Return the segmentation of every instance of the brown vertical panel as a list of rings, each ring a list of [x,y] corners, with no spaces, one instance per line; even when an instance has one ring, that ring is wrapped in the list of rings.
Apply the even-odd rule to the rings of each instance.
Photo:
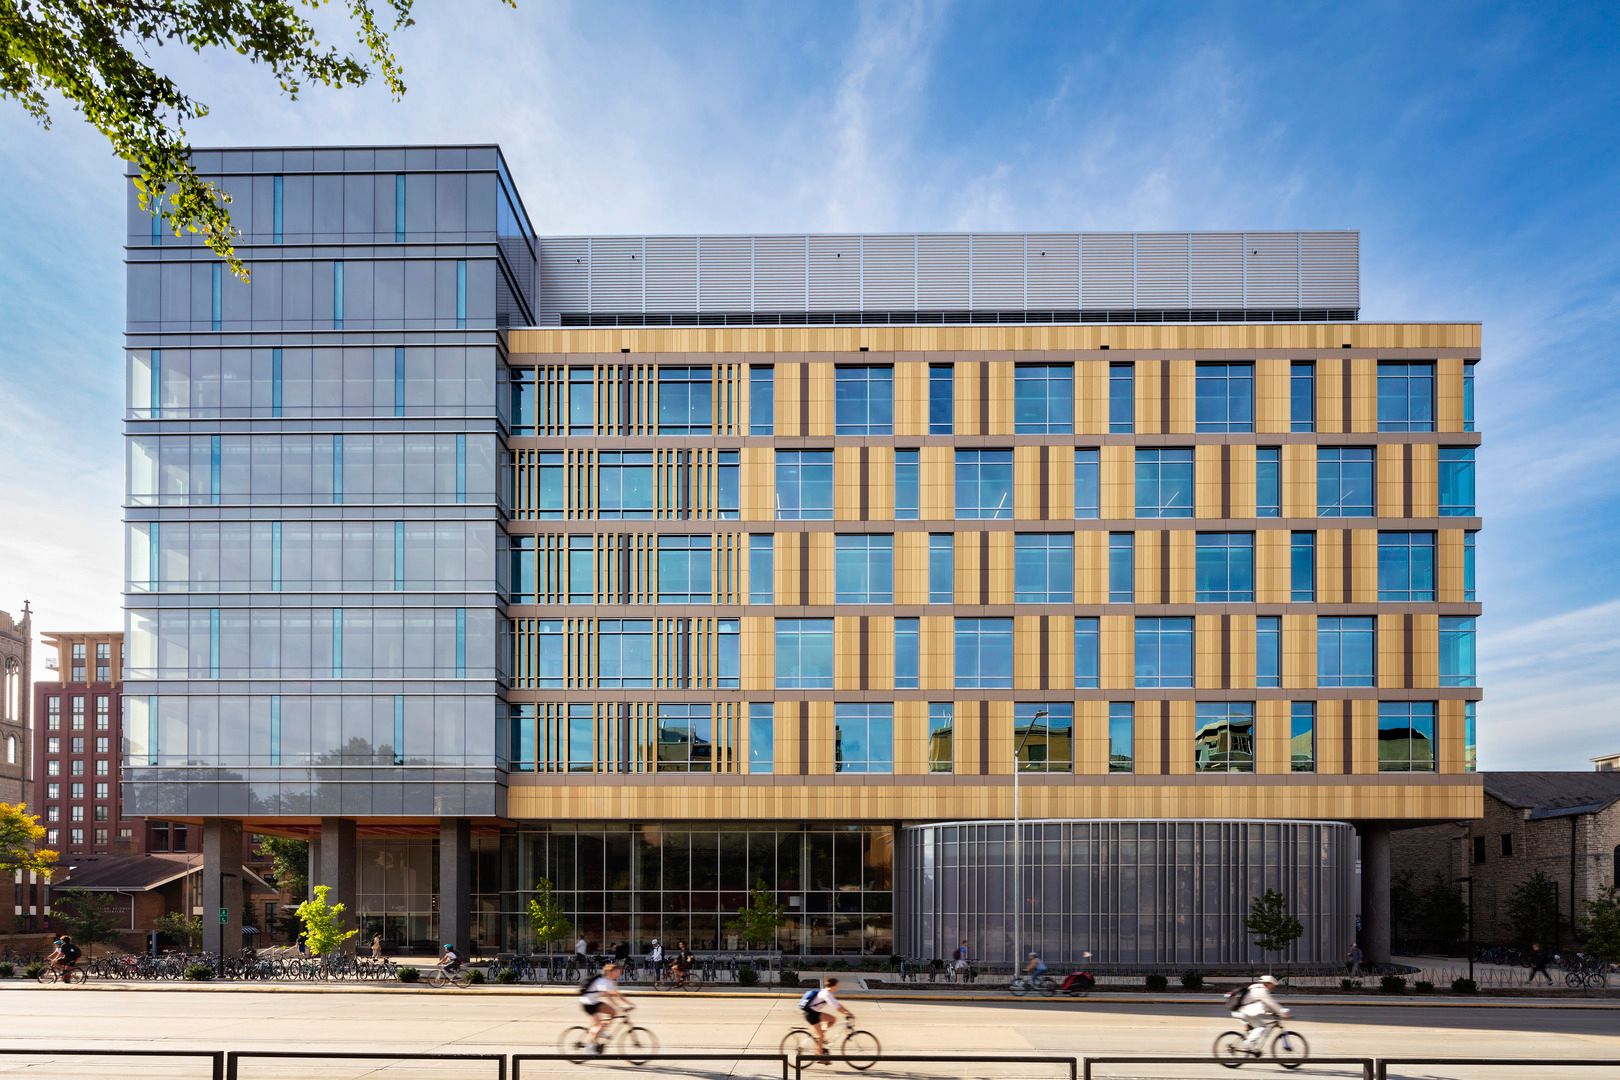
[[[979,435],[986,435],[990,433],[990,402],[991,398],[990,381],[990,364],[980,362],[978,371],[979,377]]]
[[[1342,371],[1342,383],[1341,422],[1340,431],[1347,433],[1353,431],[1353,390],[1352,363],[1346,362],[1341,365]]]
[[[1223,444],[1220,448],[1220,477],[1221,499],[1221,515],[1223,519],[1230,519],[1232,515],[1231,480],[1232,450],[1230,444]]]
[[[1039,453],[1039,483],[1040,487],[1039,514],[1041,520],[1049,520],[1051,516],[1050,509],[1050,488],[1049,483],[1050,461],[1050,447],[1042,446]]]
[[[859,450],[859,519],[865,521],[870,519],[869,447],[863,446]]]
[[[990,775],[990,702],[981,700],[978,704],[979,744],[979,775]],[[1019,768],[1016,760],[1013,764],[1014,769]]]
[[[1232,659],[1231,636],[1231,615],[1223,614],[1220,618],[1220,657],[1221,685],[1222,689],[1231,689],[1231,663]]]
[[[1167,699],[1159,702],[1160,708],[1160,716],[1159,720],[1160,728],[1159,736],[1160,748],[1160,774],[1169,775],[1171,771],[1171,730],[1170,703]]]
[[[800,532],[799,604],[805,605],[810,603],[811,589],[811,537],[809,532]]]
[[[1342,711],[1341,715],[1342,745],[1342,771],[1348,775],[1354,771],[1354,741],[1353,720],[1354,712],[1351,700],[1344,700],[1338,703]]]
[[[990,552],[991,540],[989,531],[979,532],[979,580],[978,584],[979,596],[978,603],[987,604],[991,602],[990,598],[991,560]]]
[[[1403,664],[1405,689],[1413,689],[1415,684],[1413,667],[1414,661],[1415,616],[1409,612],[1403,616]]]
[[[1403,481],[1402,485],[1403,501],[1403,516],[1410,519],[1414,513],[1414,487],[1413,483],[1414,465],[1414,448],[1412,444],[1405,444],[1402,448]]]
[[[810,365],[802,362],[799,366],[799,433],[800,437],[810,435],[810,404],[811,400],[810,379]]]
[[[1160,424],[1159,431],[1163,433],[1171,433],[1172,389],[1171,371],[1173,366],[1171,361],[1167,360],[1160,364]]]
[[[870,618],[862,615],[859,619],[858,639],[859,643],[859,688],[864,691],[870,689]]]
[[[1040,630],[1039,641],[1040,658],[1039,665],[1039,677],[1041,690],[1051,689],[1050,682],[1050,616],[1042,616],[1039,621]]]
[[[1341,534],[1342,538],[1342,601],[1346,603],[1352,602],[1353,598],[1354,563],[1352,537],[1353,529],[1344,529]]]
[[[798,714],[799,750],[799,775],[809,775],[810,755],[810,721],[807,701],[794,704]]]
[[[1171,565],[1172,559],[1172,534],[1169,529],[1159,531],[1160,545],[1159,603],[1171,603],[1172,587]]]

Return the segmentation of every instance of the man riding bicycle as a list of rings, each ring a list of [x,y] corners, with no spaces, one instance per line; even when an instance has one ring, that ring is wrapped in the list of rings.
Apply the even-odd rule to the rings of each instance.
[[[1036,952],[1029,952],[1028,960],[1024,968],[1024,974],[1029,981],[1033,982],[1047,974],[1048,970],[1047,966]]]
[[[55,943],[56,947],[47,959],[53,968],[62,971],[68,970],[73,968],[82,955],[80,948],[74,943],[69,935],[63,934]]]
[[[438,965],[448,974],[453,975],[460,971],[463,961],[454,946],[450,943],[444,943],[443,948],[443,954]]]
[[[852,1021],[855,1016],[838,1001],[834,992],[840,982],[836,977],[828,977],[821,989],[815,992],[803,1009],[804,1016],[817,1041],[817,1056],[824,1059],[829,1057],[825,1047],[826,1035],[835,1023],[839,1012]]]
[[[606,1051],[601,1036],[609,1024],[617,1017],[628,1011],[630,1007],[623,994],[618,987],[618,979],[621,969],[616,963],[610,962],[604,966],[601,974],[590,980],[582,991],[581,1004],[585,1011],[592,1019],[589,1035],[593,1053],[600,1055]]]
[[[671,974],[676,985],[683,985],[695,963],[695,958],[688,948],[686,942],[682,941],[678,944],[671,960]]]
[[[1290,1011],[1279,1004],[1272,995],[1272,990],[1277,984],[1276,978],[1268,974],[1249,986],[1238,999],[1230,1015],[1246,1024],[1246,1034],[1241,1047],[1248,1053],[1258,1055],[1265,1032],[1273,1017],[1280,1019],[1290,1016]]]

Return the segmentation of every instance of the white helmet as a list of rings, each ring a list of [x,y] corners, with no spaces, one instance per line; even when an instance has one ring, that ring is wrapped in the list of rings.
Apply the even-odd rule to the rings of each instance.
[[[1277,985],[1277,979],[1273,976],[1269,974],[1261,976],[1259,980],[1261,983],[1267,986],[1273,986]]]

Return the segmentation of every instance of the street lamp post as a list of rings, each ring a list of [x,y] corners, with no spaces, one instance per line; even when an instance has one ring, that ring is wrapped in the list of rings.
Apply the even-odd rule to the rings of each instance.
[[[1469,875],[1455,879],[1458,883],[1465,883],[1467,887],[1467,942],[1469,969],[1468,978],[1472,982],[1475,976],[1474,907],[1474,900],[1473,877]]]
[[[1030,725],[1015,745],[1013,758],[1014,778],[1013,786],[1014,794],[1013,818],[1014,832],[1014,871],[1013,936],[1014,952],[1013,977],[1017,976],[1023,965],[1023,957],[1021,947],[1021,922],[1023,913],[1020,802],[1021,751],[1034,729],[1034,722],[1048,718],[1049,710],[1041,709],[1034,714]]]

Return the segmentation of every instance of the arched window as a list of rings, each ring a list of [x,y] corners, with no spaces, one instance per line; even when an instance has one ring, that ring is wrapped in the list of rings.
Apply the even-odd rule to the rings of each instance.
[[[6,764],[17,764],[17,741],[15,737],[8,735],[6,739]]]

